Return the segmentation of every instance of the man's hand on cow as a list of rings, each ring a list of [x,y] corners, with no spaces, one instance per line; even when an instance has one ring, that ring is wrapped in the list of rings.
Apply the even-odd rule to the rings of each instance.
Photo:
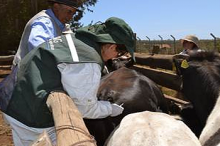
[[[112,106],[112,114],[109,116],[113,117],[117,116],[121,114],[122,114],[122,113],[124,109],[122,106],[123,105],[118,105],[114,103],[115,104],[111,104]]]

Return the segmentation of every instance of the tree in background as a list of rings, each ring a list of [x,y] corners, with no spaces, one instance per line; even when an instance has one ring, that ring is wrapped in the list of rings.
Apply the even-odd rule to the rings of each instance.
[[[0,3],[0,19],[1,17],[0,26],[0,55],[8,55],[17,50],[23,30],[28,20],[41,10],[49,8],[48,7],[48,5],[47,0],[1,0]],[[89,12],[93,12],[92,11],[89,7],[94,6],[97,2],[97,0],[82,0],[83,4],[80,9],[83,11],[79,13],[77,13],[71,22],[72,27],[77,28],[83,26],[79,22],[86,10]]]
[[[86,9],[88,12],[94,12],[88,7],[95,6],[95,4],[96,4],[98,0],[83,0],[83,5],[81,7],[82,12],[81,10],[81,12],[77,12],[72,21],[71,22],[71,27],[73,30],[83,26],[84,25],[79,22],[79,21],[83,16],[83,15],[85,12]]]

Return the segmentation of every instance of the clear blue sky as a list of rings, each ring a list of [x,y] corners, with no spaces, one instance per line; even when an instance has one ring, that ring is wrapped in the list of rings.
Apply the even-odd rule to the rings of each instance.
[[[209,33],[213,33],[216,37],[220,37],[220,0],[99,0],[94,7],[89,7],[93,10],[93,14],[87,11],[86,12],[80,22],[86,25],[90,24],[91,22],[104,21],[108,18],[113,16],[121,18],[125,20],[131,27],[140,39],[144,40],[148,39],[144,36],[148,36],[152,40],[160,40],[159,35],[164,39],[173,39],[169,36],[172,35],[177,39],[180,39],[186,35],[193,34],[199,37],[199,39],[214,39]]]

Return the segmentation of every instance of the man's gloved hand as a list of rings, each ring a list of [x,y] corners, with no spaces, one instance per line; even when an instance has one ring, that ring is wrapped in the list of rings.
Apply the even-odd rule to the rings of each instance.
[[[121,114],[122,114],[122,113],[124,109],[123,107],[114,103],[115,104],[111,104],[112,106],[112,114],[109,116],[113,117],[117,116]]]

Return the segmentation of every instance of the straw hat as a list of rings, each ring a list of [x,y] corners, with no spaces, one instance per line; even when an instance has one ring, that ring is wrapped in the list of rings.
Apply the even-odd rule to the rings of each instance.
[[[181,41],[182,45],[184,41],[192,42],[193,43],[198,47],[199,47],[198,43],[199,45],[199,39],[194,35],[187,35],[185,38],[181,39]]]

